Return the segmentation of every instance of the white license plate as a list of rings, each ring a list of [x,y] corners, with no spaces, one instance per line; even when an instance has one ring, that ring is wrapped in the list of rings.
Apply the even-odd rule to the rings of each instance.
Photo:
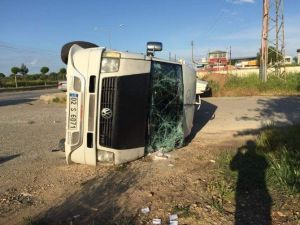
[[[78,94],[74,93],[70,93],[69,100],[70,107],[69,108],[69,129],[73,130],[77,130],[78,116]]]

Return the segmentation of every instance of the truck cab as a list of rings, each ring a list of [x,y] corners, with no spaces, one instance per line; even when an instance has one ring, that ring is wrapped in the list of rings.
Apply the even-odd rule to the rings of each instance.
[[[110,162],[116,164],[122,164],[139,158],[150,152],[159,150],[165,152],[183,146],[185,137],[189,135],[192,129],[195,106],[196,84],[196,72],[190,66],[153,57],[153,53],[162,48],[162,44],[154,42],[148,43],[148,54],[139,54],[112,50],[102,47],[74,42],[63,49],[62,56],[63,60],[67,65],[67,78],[66,136],[65,149],[67,163],[78,163],[92,165]]]

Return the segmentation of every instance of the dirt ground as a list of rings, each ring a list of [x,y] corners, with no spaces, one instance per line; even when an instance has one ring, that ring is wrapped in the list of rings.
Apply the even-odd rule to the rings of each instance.
[[[0,224],[96,224],[107,225],[152,224],[152,219],[160,218],[166,225],[170,214],[176,213],[179,218],[179,224],[234,224],[235,218],[235,202],[227,202],[224,206],[224,210],[220,211],[214,203],[215,189],[211,184],[216,181],[218,170],[216,160],[220,152],[228,149],[232,149],[244,145],[245,141],[255,139],[255,134],[250,132],[239,135],[230,129],[213,132],[212,128],[206,125],[211,120],[218,119],[218,113],[215,108],[205,105],[197,115],[196,122],[193,132],[185,147],[171,152],[168,159],[157,159],[154,154],[122,166],[100,166],[94,167],[74,164],[66,165],[63,152],[58,151],[52,152],[57,146],[60,139],[64,137],[65,117],[64,105],[58,104],[47,105],[39,101],[33,101],[14,105],[1,106],[0,123],[1,142],[0,151]],[[273,224],[297,224],[297,221],[292,223],[276,211],[272,211],[272,218]],[[149,206],[150,213],[142,214],[141,209]]]

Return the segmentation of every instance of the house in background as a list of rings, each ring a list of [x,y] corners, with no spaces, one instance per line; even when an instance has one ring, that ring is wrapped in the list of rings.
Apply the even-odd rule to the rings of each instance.
[[[217,51],[213,51],[208,53],[208,66],[211,68],[222,68],[228,65],[229,62],[228,57],[228,53],[226,51],[222,51],[218,50]]]
[[[293,63],[293,59],[292,56],[285,56],[284,59],[284,64],[287,65],[291,65]]]
[[[300,64],[300,49],[297,49],[297,60],[298,58],[297,63]]]

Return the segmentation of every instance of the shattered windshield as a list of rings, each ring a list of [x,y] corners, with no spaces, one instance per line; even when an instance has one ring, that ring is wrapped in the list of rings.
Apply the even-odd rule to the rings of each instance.
[[[151,68],[152,89],[151,94],[151,104],[149,124],[149,140],[147,148],[148,153],[159,150],[163,152],[167,152],[177,147],[181,147],[183,145],[184,135],[182,123],[183,119],[183,91],[182,70],[181,65],[153,61]]]

